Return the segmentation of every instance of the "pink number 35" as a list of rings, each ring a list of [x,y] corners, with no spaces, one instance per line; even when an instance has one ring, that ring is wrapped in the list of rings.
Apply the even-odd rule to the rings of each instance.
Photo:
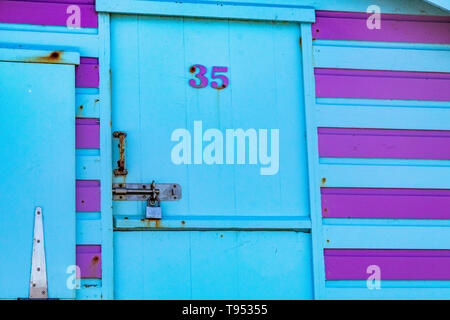
[[[209,79],[204,75],[207,73],[207,69],[204,65],[197,64],[190,67],[189,71],[194,74],[198,69],[198,73],[194,76],[199,80],[191,79],[189,81],[189,85],[195,88],[204,88],[208,85]],[[223,73],[227,72],[228,68],[224,67],[214,66],[212,68],[211,79],[221,79],[220,84],[216,81],[211,81],[211,87],[219,90],[224,89],[229,85],[229,80],[226,76],[222,74],[217,73]]]

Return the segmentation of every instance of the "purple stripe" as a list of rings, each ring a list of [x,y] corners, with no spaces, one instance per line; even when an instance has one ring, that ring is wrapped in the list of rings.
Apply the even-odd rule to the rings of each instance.
[[[438,130],[416,130],[394,129],[366,129],[344,128],[331,128],[323,127],[318,129],[319,134],[345,135],[353,135],[357,134],[363,136],[367,135],[388,136],[393,136],[391,135],[410,137],[410,136],[419,137],[437,137],[450,138],[450,131]]]
[[[359,76],[380,78],[399,78],[430,79],[437,79],[450,80],[450,73],[428,72],[399,71],[372,70],[341,69],[337,69],[315,68],[315,75],[331,75],[348,76],[350,77],[355,76]]]
[[[101,212],[101,198],[100,181],[96,180],[76,180],[76,212]]]
[[[450,21],[449,17],[420,16],[407,15],[381,14],[381,29],[369,29],[367,26],[367,21],[371,14],[363,13],[337,12],[332,12],[316,11],[316,23],[312,24],[312,37],[316,39],[329,39],[352,40],[400,42],[435,43],[447,44],[450,43]]]
[[[450,16],[437,16],[417,15],[395,14],[384,14],[383,12],[382,17],[383,20],[410,21],[417,21],[440,22],[445,22],[450,23]],[[334,11],[316,11],[316,17],[342,18],[355,19],[367,19],[371,14],[363,12],[356,12]],[[60,1],[66,1],[62,0]]]
[[[86,118],[76,118],[76,148],[85,149],[98,149],[100,145],[100,127],[98,119]]]
[[[39,2],[54,3],[58,3],[75,4],[88,4],[95,5],[95,0],[22,0],[22,2]]]
[[[76,87],[92,87],[97,88],[99,85],[99,67],[97,58],[93,58],[82,57],[80,60],[80,65],[76,66],[75,71],[75,83]]]
[[[0,1],[0,23],[7,23],[31,24],[42,25],[66,26],[68,18],[72,16],[72,11],[67,13],[68,6],[72,3],[61,3],[39,2],[17,1]],[[97,14],[95,10],[95,5],[89,4],[77,4],[75,0],[75,4],[80,8],[81,23],[80,21],[81,27],[86,27],[97,28],[98,26]]]
[[[81,274],[81,278],[102,278],[101,261],[101,245],[76,245],[76,263],[80,270]]]
[[[99,60],[98,58],[88,57],[80,57],[80,64],[97,64],[97,65],[99,64]]]
[[[371,275],[367,273],[367,268],[372,265],[379,266],[381,273],[381,280],[450,280],[450,250],[387,250],[345,249],[324,249],[325,268],[326,280],[365,280]]]
[[[321,188],[322,216],[328,218],[372,218],[379,219],[383,218],[388,219],[450,219],[450,190],[426,189],[383,189],[361,188]]]
[[[377,249],[325,249],[325,256],[351,256],[374,257],[450,257],[450,250],[442,249]]]
[[[334,128],[318,128],[319,148],[319,157],[326,157],[376,158],[420,159],[437,159],[439,160],[450,159],[450,131],[410,130],[367,129]]]
[[[406,72],[402,71],[378,71],[335,69],[325,69],[315,68],[316,92],[316,97],[355,98],[380,99],[428,100],[435,101],[450,101],[450,75],[446,73]]]

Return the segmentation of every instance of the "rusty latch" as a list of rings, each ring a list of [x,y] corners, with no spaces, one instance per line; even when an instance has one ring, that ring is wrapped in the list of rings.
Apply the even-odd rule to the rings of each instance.
[[[117,164],[118,168],[114,169],[114,175],[119,176],[124,176],[128,174],[128,172],[126,168],[125,167],[125,154],[126,138],[127,134],[124,132],[117,131],[113,133],[113,137],[115,138],[119,138],[119,145],[118,143],[120,158],[117,162]]]
[[[148,184],[126,183],[113,183],[112,188],[113,200],[120,201],[147,201],[146,212],[146,218],[151,219],[161,219],[161,212],[160,201],[176,201],[181,199],[181,186],[178,184],[156,184],[154,181]]]
[[[113,200],[120,201],[144,201],[158,197],[159,201],[175,201],[181,199],[181,186],[178,184],[161,184],[152,182],[154,183],[146,183],[142,184],[134,183],[113,183],[112,186]]]

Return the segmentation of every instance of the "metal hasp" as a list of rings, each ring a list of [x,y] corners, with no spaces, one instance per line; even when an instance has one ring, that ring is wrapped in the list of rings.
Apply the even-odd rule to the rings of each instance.
[[[128,172],[126,168],[125,167],[125,154],[126,138],[127,134],[124,132],[117,131],[113,133],[113,137],[119,139],[119,145],[118,143],[120,159],[117,162],[118,168],[114,169],[114,175],[119,176],[124,176],[128,174]]]
[[[48,299],[48,294],[47,279],[45,254],[44,239],[42,209],[36,206],[35,211],[34,233],[33,240],[32,263],[31,269],[30,286],[29,299]]]
[[[149,184],[143,184],[131,183],[127,184],[123,183],[113,183],[112,189],[113,195],[113,200],[120,201],[147,201],[146,212],[146,219],[161,219],[161,212],[160,201],[176,201],[181,199],[181,186],[178,184],[156,184],[154,181]]]

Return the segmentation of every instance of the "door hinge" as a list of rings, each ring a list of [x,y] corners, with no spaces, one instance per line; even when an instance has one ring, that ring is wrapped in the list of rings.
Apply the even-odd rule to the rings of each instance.
[[[153,181],[152,183],[145,183],[141,184],[135,183],[113,183],[112,188],[113,200],[118,201],[147,201],[146,210],[146,219],[162,219],[160,201],[176,201],[181,199],[181,186],[178,184],[157,184]]]
[[[42,210],[39,206],[35,208],[34,231],[33,240],[32,263],[31,269],[30,284],[29,299],[47,299],[48,297],[47,277],[46,268],[46,263],[44,242],[43,221],[43,216]]]

